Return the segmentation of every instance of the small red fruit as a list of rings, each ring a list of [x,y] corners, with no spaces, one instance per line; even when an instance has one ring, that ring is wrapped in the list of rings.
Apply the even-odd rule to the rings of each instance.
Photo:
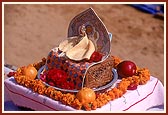
[[[16,72],[10,72],[6,75],[9,77],[10,77],[14,76]]]
[[[103,55],[100,53],[95,51],[95,53],[94,51],[90,58],[89,62],[97,62],[102,60]]]
[[[137,84],[130,84],[127,89],[130,90],[136,90],[137,88]]]
[[[134,75],[135,75],[136,71],[136,66],[134,62],[130,61],[124,61],[120,62],[117,66],[117,72],[119,76],[119,77],[123,78],[130,77]]]

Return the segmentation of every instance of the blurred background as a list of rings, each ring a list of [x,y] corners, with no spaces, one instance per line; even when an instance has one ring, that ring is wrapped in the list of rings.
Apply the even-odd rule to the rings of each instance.
[[[107,28],[108,31],[113,34],[112,45],[111,54],[119,57],[123,60],[131,60],[136,63],[137,66],[141,67],[145,67],[149,69],[152,76],[157,77],[164,85],[164,23],[163,16],[157,15],[153,13],[147,12],[142,11],[142,9],[137,9],[137,6],[130,5],[114,4],[55,4],[36,4],[32,5],[28,4],[5,4],[4,9],[4,58],[5,64],[9,64],[18,67],[27,65],[36,62],[40,61],[42,58],[47,56],[49,51],[53,48],[57,46],[63,40],[67,38],[68,28],[69,24],[73,17],[90,7],[92,7],[103,22]]]

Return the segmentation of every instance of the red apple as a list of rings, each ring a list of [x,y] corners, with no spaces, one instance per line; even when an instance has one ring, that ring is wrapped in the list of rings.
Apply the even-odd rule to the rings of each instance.
[[[126,61],[128,60],[120,62],[117,66],[117,72],[119,76],[119,77],[123,78],[130,77],[134,75],[135,75],[136,71],[136,66],[134,62],[130,61]]]

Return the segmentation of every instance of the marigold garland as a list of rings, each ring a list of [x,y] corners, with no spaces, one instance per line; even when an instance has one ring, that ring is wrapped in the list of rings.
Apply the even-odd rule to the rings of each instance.
[[[32,89],[33,92],[36,92],[42,95],[48,96],[54,100],[59,101],[66,105],[68,105],[78,110],[81,109],[88,110],[86,111],[92,110],[96,110],[94,109],[100,108],[104,105],[113,100],[119,98],[124,95],[127,91],[128,86],[133,83],[138,85],[142,85],[147,83],[147,82],[150,78],[150,73],[148,69],[146,68],[141,68],[137,67],[137,70],[136,75],[126,78],[122,78],[120,82],[117,85],[117,86],[103,93],[98,93],[94,102],[85,104],[82,104],[76,97],[76,93],[67,93],[59,91],[58,91],[52,87],[49,87],[44,84],[40,79],[35,79],[33,80],[28,77],[24,75],[23,74],[23,68],[25,67],[22,67],[18,68],[14,76],[15,79],[17,83],[28,88]],[[33,64],[32,65],[38,70],[45,64],[46,60],[44,57],[41,61]],[[114,64],[114,68],[118,67],[117,66],[121,61],[121,59],[115,56],[113,56]]]

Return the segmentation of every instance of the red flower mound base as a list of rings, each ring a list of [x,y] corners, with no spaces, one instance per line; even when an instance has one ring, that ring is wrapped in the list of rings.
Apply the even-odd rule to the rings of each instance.
[[[68,81],[66,72],[60,69],[55,69],[57,68],[53,69],[43,73],[42,75],[41,73],[40,79],[45,82],[52,86],[54,86],[64,89],[74,89],[74,85],[73,83]]]

